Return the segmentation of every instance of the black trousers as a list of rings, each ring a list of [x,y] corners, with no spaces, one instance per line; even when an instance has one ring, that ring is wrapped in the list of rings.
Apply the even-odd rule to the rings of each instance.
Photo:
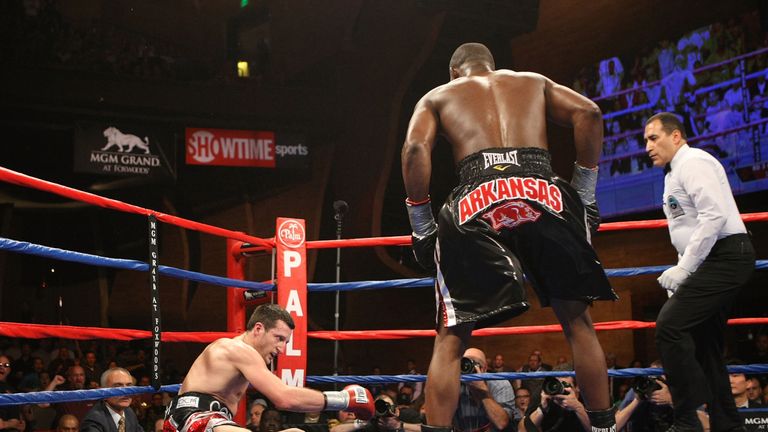
[[[747,282],[754,271],[755,253],[747,234],[736,234],[717,241],[705,261],[678,289],[662,308],[657,318],[656,341],[673,401],[676,421],[695,420],[697,408],[706,402],[710,415],[711,432],[725,431],[743,424],[734,403],[727,371],[723,357],[725,328],[733,300],[743,285]]]

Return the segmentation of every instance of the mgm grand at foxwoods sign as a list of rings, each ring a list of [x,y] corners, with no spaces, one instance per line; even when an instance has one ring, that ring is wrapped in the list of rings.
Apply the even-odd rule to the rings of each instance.
[[[120,176],[143,176],[159,178],[175,178],[175,153],[172,133],[138,125],[84,123],[78,125],[75,135],[74,156],[74,171]]]

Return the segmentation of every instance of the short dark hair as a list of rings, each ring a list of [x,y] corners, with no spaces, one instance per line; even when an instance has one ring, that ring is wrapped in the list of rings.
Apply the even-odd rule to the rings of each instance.
[[[669,112],[660,112],[653,115],[647,120],[645,124],[647,125],[656,120],[659,120],[662,125],[662,129],[665,133],[670,134],[675,130],[679,130],[683,139],[687,139],[685,127],[680,119],[679,115]]]
[[[450,68],[457,68],[468,63],[483,63],[488,64],[495,70],[495,63],[492,55],[488,48],[484,45],[479,43],[465,43],[458,47],[454,52],[451,58],[449,65]]]
[[[284,321],[292,331],[295,327],[295,323],[288,312],[277,304],[264,304],[257,307],[253,312],[247,324],[246,329],[248,330],[252,330],[257,322],[261,322],[264,326],[266,330],[272,329],[276,326],[278,321]]]

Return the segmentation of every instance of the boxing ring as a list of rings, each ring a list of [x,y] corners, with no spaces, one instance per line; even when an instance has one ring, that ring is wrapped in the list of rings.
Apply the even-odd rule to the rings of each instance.
[[[410,236],[307,241],[304,220],[291,218],[277,218],[274,238],[264,239],[143,208],[32,177],[0,167],[0,181],[55,194],[67,198],[111,210],[145,216],[148,220],[149,257],[147,261],[110,258],[0,237],[0,250],[106,268],[149,272],[152,307],[151,330],[142,330],[0,322],[0,336],[31,339],[60,338],[80,340],[103,339],[126,341],[152,338],[152,386],[146,386],[85,390],[0,394],[0,405],[67,402],[162,391],[176,393],[181,385],[177,383],[161,383],[159,371],[162,343],[185,342],[207,343],[223,337],[233,337],[245,331],[246,306],[255,302],[247,298],[257,297],[259,302],[270,301],[263,293],[276,293],[276,302],[290,312],[297,326],[284,354],[279,357],[275,373],[287,384],[301,386],[306,384],[343,383],[363,384],[425,381],[424,375],[322,376],[306,376],[307,338],[332,341],[371,340],[388,340],[435,337],[435,330],[315,331],[307,331],[307,293],[379,289],[432,287],[435,280],[431,278],[335,283],[307,283],[306,250],[315,249],[410,245]],[[159,293],[158,276],[184,279],[227,288],[227,332],[163,332]],[[210,275],[159,264],[157,228],[158,221],[164,223],[221,237],[227,241],[227,277]],[[272,252],[274,264],[272,283],[244,281],[246,256],[254,252]],[[561,325],[545,325],[486,328],[473,331],[473,336],[500,336],[562,332]],[[573,375],[573,372],[511,372],[462,375],[462,380],[523,379]],[[666,220],[603,223],[599,231],[654,229],[666,228]],[[661,273],[671,265],[606,269],[607,276],[615,278]],[[646,329],[655,327],[655,322],[629,321],[595,322],[596,331]],[[654,368],[628,368],[608,371],[610,377],[630,377],[661,374],[661,370]],[[768,363],[742,366],[729,366],[730,371],[740,373],[768,373]],[[768,318],[740,318],[729,320],[729,325],[768,324]],[[768,218],[768,212],[741,215],[746,223],[765,222]],[[245,424],[244,397],[236,419],[241,424]],[[768,269],[768,260],[757,260],[756,269]]]

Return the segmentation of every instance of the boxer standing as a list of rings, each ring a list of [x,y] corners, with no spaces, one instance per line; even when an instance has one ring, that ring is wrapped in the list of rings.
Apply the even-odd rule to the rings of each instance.
[[[427,430],[448,430],[458,401],[459,363],[473,328],[489,326],[519,315],[528,309],[523,282],[524,270],[544,306],[551,305],[561,324],[573,354],[575,370],[582,389],[593,431],[615,431],[615,420],[608,393],[608,379],[604,355],[593,328],[588,308],[592,301],[617,299],[590,243],[588,227],[596,231],[599,221],[594,193],[597,179],[597,164],[602,147],[603,128],[601,111],[593,102],[539,74],[496,70],[493,57],[484,45],[472,43],[460,46],[450,59],[450,82],[427,93],[416,105],[402,151],[402,166],[416,259],[424,267],[436,269],[437,333],[426,386]],[[438,133],[444,136],[451,146],[460,181],[443,206],[435,224],[428,194],[431,174],[431,155]],[[573,127],[577,157],[570,185],[552,173],[546,135],[546,119]]]
[[[288,312],[275,304],[265,304],[256,308],[248,321],[245,332],[237,337],[219,339],[207,346],[194,362],[181,386],[179,394],[169,406],[163,428],[164,432],[202,432],[215,428],[219,432],[250,432],[232,421],[239,402],[250,385],[273,402],[278,409],[302,412],[311,412],[323,410],[341,410],[352,411],[362,418],[370,418],[375,410],[370,392],[364,388],[356,385],[346,387],[343,391],[333,391],[321,392],[305,388],[287,386],[268,369],[268,365],[283,351],[295,325]]]
[[[734,297],[754,272],[755,253],[737,207],[724,169],[718,160],[705,151],[687,146],[685,127],[675,114],[663,112],[651,116],[646,122],[644,135],[647,152],[655,167],[665,167],[663,206],[672,243],[678,253],[678,263],[661,274],[657,281],[671,296],[657,316],[656,341],[674,405],[674,424],[668,431],[700,431],[697,408],[706,402],[710,415],[710,424],[712,432],[745,430],[732,396],[728,373],[723,359],[725,327]]]

